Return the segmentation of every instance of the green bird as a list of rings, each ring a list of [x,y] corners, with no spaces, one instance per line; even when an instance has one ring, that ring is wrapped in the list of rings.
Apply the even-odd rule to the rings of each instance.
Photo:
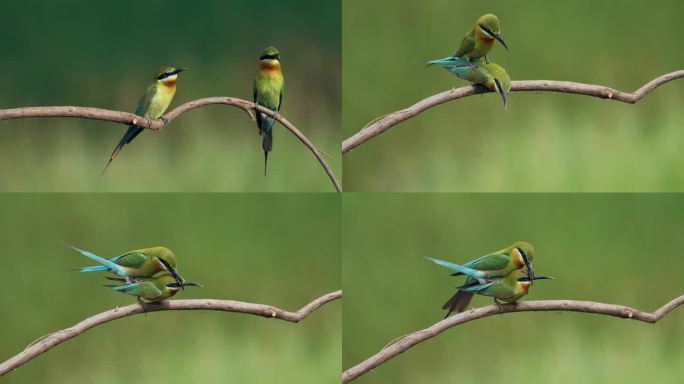
[[[474,66],[460,58],[448,57],[447,58],[429,61],[428,64],[436,64],[441,66],[451,73],[462,79],[469,81],[474,84],[479,84],[500,95],[504,105],[506,110],[509,102],[508,96],[511,88],[511,80],[508,74],[503,67],[495,63],[486,63],[481,59],[473,61]]]
[[[149,303],[158,302],[165,300],[176,295],[178,291],[187,286],[195,286],[202,287],[202,285],[197,283],[185,281],[178,281],[175,276],[169,273],[165,273],[152,277],[140,277],[136,278],[130,283],[119,285],[104,285],[114,290],[131,295],[136,296],[138,301],[144,300]],[[107,278],[116,281],[126,282],[126,280],[121,278]]]
[[[533,247],[529,242],[519,241],[510,246],[483,256],[461,265],[434,258],[428,258],[437,264],[456,271],[452,276],[468,275],[464,286],[469,286],[475,284],[486,284],[492,279],[506,277],[512,272],[520,270],[526,273],[531,282],[533,279],[534,274],[532,266],[535,252]],[[441,307],[448,310],[446,317],[452,312],[461,312],[465,310],[472,299],[474,293],[460,289]]]
[[[526,270],[522,269],[518,269],[511,272],[508,276],[495,279],[484,284],[473,283],[475,284],[467,284],[458,288],[462,291],[473,294],[475,293],[486,296],[493,297],[496,304],[500,304],[500,302],[509,303],[513,303],[517,301],[528,293],[533,280],[548,279],[553,279],[553,277],[542,275],[529,276]]]
[[[261,53],[259,65],[254,83],[253,92],[254,103],[269,109],[275,112],[279,112],[282,104],[284,88],[284,78],[281,69],[279,51],[273,47],[268,47]],[[262,137],[262,146],[264,153],[264,175],[266,175],[268,154],[272,149],[273,143],[273,135],[272,130],[275,123],[275,119],[267,114],[257,111],[256,116],[256,121],[259,133]]]
[[[485,14],[478,19],[474,27],[466,34],[453,56],[462,58],[469,62],[476,59],[485,58],[492,49],[497,40],[508,50],[507,44],[500,35],[500,23],[498,17],[492,14]]]
[[[170,105],[176,92],[176,85],[178,74],[186,70],[186,68],[163,67],[156,73],[154,82],[148,88],[135,109],[134,114],[151,120],[155,120],[161,117]],[[102,172],[103,175],[113,160],[117,158],[124,147],[135,139],[144,129],[132,123],[113,151],[109,159]]]
[[[183,280],[176,270],[176,258],[174,253],[169,249],[165,247],[152,247],[130,251],[110,259],[106,259],[85,250],[69,245],[73,249],[101,264],[101,265],[82,267],[75,269],[82,272],[107,271],[115,274],[123,278],[130,284],[132,279],[144,277],[151,277],[160,272],[167,272],[173,276],[182,289],[181,283]]]

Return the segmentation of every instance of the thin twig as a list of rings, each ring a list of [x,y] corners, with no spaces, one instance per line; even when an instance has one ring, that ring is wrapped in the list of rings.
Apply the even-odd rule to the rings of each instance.
[[[626,306],[586,301],[558,300],[521,302],[516,304],[491,305],[460,313],[445,319],[425,329],[411,333],[397,340],[374,355],[344,372],[342,376],[342,384],[352,381],[416,345],[441,333],[452,327],[471,321],[498,314],[518,312],[541,311],[564,311],[590,313],[630,319],[650,323],[655,323],[676,308],[684,303],[684,295],[672,300],[653,312],[646,312]]]
[[[30,107],[0,110],[0,120],[6,120],[24,118],[49,117],[68,117],[90,119],[114,122],[128,125],[134,124],[140,127],[159,131],[180,115],[190,110],[209,105],[221,104],[235,106],[245,111],[253,121],[255,109],[273,117],[298,138],[313,154],[319,162],[330,179],[336,191],[341,192],[341,186],[329,165],[322,155],[321,151],[303,134],[291,123],[280,114],[249,101],[231,97],[211,97],[195,100],[185,103],[168,112],[160,119],[152,120],[138,116],[132,113],[87,107],[67,106]]]
[[[590,96],[633,104],[639,100],[659,86],[673,80],[684,77],[684,70],[679,70],[659,77],[647,83],[633,93],[622,92],[605,86],[563,81],[539,80],[515,81],[511,82],[511,91],[538,91],[568,93]],[[419,114],[428,109],[446,102],[478,94],[492,92],[481,86],[468,85],[437,94],[422,100],[407,108],[383,116],[375,119],[369,123],[357,133],[343,141],[342,148],[343,154],[348,152],[392,127]]]
[[[273,306],[228,300],[203,299],[191,300],[174,300],[148,304],[134,304],[106,311],[88,318],[68,328],[49,334],[34,342],[21,352],[0,364],[0,377],[24,364],[54,347],[70,339],[75,337],[96,326],[118,319],[142,313],[162,311],[192,310],[233,312],[248,314],[270,318],[274,318],[295,323],[299,322],[318,308],[327,303],[342,298],[342,291],[338,290],[319,297],[295,312],[290,312]]]

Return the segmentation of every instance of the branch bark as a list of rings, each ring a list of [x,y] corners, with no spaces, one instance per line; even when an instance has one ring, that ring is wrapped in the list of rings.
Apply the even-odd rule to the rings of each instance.
[[[97,108],[70,106],[60,106],[30,107],[0,110],[0,120],[7,120],[23,118],[50,117],[66,117],[90,119],[114,122],[128,125],[133,124],[143,128],[159,131],[180,115],[190,110],[209,105],[221,104],[234,106],[243,110],[254,120],[254,110],[262,112],[273,117],[300,140],[313,154],[319,162],[330,179],[336,191],[341,193],[341,186],[329,165],[315,145],[291,123],[280,114],[249,101],[231,97],[210,97],[196,100],[185,103],[168,112],[161,118],[157,120],[151,120],[131,113]]]
[[[558,300],[520,302],[516,304],[490,305],[463,312],[445,319],[425,329],[411,333],[399,339],[366,360],[345,371],[342,376],[342,383],[348,383],[367,373],[416,345],[442,333],[452,327],[471,321],[498,314],[517,312],[544,311],[564,311],[590,313],[630,319],[650,323],[655,323],[676,308],[684,303],[684,295],[672,300],[653,312],[646,312],[626,306],[586,301]]]
[[[342,291],[338,290],[319,297],[295,312],[291,312],[269,305],[227,300],[204,299],[190,300],[172,300],[149,304],[134,304],[106,311],[88,318],[68,328],[46,335],[30,345],[23,351],[0,364],[0,377],[17,368],[54,347],[66,341],[79,335],[92,328],[114,320],[138,314],[161,311],[192,310],[234,312],[278,319],[294,323],[298,323],[324,304],[342,298]]]
[[[622,92],[605,86],[563,81],[539,80],[515,81],[511,82],[511,91],[537,91],[567,93],[583,95],[633,104],[662,84],[684,77],[684,70],[680,70],[663,75],[647,83],[633,93]],[[469,85],[437,94],[420,101],[409,107],[377,118],[369,123],[357,133],[343,141],[342,148],[343,154],[348,152],[392,127],[421,113],[433,107],[450,101],[478,94],[492,92],[484,87],[476,85]]]

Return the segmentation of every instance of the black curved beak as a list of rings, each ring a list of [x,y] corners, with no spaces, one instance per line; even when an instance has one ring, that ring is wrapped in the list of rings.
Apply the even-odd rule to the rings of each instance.
[[[504,109],[507,110],[508,102],[508,94],[503,88],[503,87],[498,79],[494,79],[495,85],[497,89],[497,93],[499,93],[502,99],[504,105]]]
[[[169,273],[171,273],[174,278],[174,279],[179,286],[184,290],[183,285],[183,280],[182,278],[173,267],[171,267],[169,263],[165,260],[160,258],[158,259]]]
[[[169,76],[177,74],[185,71],[189,69],[187,68],[178,68],[176,69],[169,74]]]
[[[533,280],[551,279],[555,279],[553,277],[544,275],[535,275],[530,279]]]
[[[507,51],[508,49],[507,45],[503,39],[500,35],[501,34],[492,34],[492,38],[493,37],[497,40],[504,46]]]
[[[184,281],[183,286],[191,286],[204,287],[204,286],[198,283],[190,282],[185,282]]]

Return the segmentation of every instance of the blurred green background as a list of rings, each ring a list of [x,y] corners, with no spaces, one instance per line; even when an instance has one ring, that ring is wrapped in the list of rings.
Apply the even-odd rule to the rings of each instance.
[[[340,198],[331,194],[272,195],[158,194],[134,195],[86,194],[56,195],[20,195],[0,196],[0,231],[4,234],[0,252],[3,263],[0,273],[5,288],[0,296],[1,315],[0,361],[17,353],[38,337],[70,326],[97,313],[136,302],[134,297],[117,293],[102,287],[104,274],[90,274],[67,271],[93,262],[58,242],[62,240],[104,256],[114,256],[131,249],[164,244],[176,252],[180,272],[187,279],[203,283],[205,288],[188,289],[176,295],[177,299],[200,298],[229,299],[269,304],[294,311],[321,295],[340,289]],[[267,383],[338,383],[341,366],[341,305],[339,301],[325,305],[298,324],[246,315],[220,312],[161,312],[124,318],[92,329],[38,357],[3,378],[2,383],[118,383],[135,381],[141,383]]]
[[[527,240],[536,247],[535,272],[554,276],[557,280],[536,282],[524,300],[569,299],[617,303],[652,311],[684,292],[681,240],[684,236],[681,219],[684,214],[684,197],[675,195],[547,194],[431,195],[345,194],[343,221],[343,283],[345,291],[343,321],[343,367],[347,369],[374,354],[393,339],[429,326],[442,319],[446,313],[439,308],[453,293],[462,280],[449,276],[450,271],[426,260],[420,255],[428,255],[456,262],[463,262],[509,245],[518,240]],[[684,309],[680,307],[654,325],[604,316],[574,313],[523,313],[494,316],[461,325],[413,348],[357,380],[357,383],[641,383],[680,383],[684,373]],[[476,297],[472,304],[477,307],[492,304],[491,298]]]
[[[345,191],[684,191],[684,131],[681,123],[684,118],[684,79],[664,85],[634,105],[574,95],[546,93],[512,93],[508,112],[503,110],[499,96],[490,94],[453,101],[427,111],[395,127],[344,156]],[[492,12],[500,16],[503,35],[511,50],[496,45],[489,58],[505,67],[514,80],[531,79],[566,80],[604,85],[630,92],[658,76],[684,68],[684,52],[681,48],[683,3],[676,0],[661,0],[656,2],[583,0],[559,2],[517,1],[383,0],[344,0],[343,5],[343,137],[347,138],[378,116],[407,107],[431,95],[468,84],[439,68],[425,68],[425,61],[450,55],[481,14]]]
[[[287,88],[281,112],[320,148],[334,157],[328,160],[336,173],[341,173],[340,139],[340,60],[341,26],[339,1],[300,0],[284,5],[278,0],[263,0],[257,5],[249,0],[184,2],[160,0],[103,2],[31,0],[4,4],[0,33],[3,37],[3,58],[0,62],[1,108],[48,105],[80,105],[132,112],[159,67],[169,65],[191,68],[180,76],[176,97],[170,108],[194,99],[211,96],[231,96],[251,100],[253,80],[261,50],[272,44],[280,49]],[[227,106],[209,106],[184,114],[160,133],[145,132],[123,151],[104,177],[99,174],[126,127],[120,124],[76,119],[28,119],[0,122],[0,191],[333,191],[331,184],[313,155],[287,130],[277,125],[267,178],[263,176],[263,154],[256,127],[241,110]]]

